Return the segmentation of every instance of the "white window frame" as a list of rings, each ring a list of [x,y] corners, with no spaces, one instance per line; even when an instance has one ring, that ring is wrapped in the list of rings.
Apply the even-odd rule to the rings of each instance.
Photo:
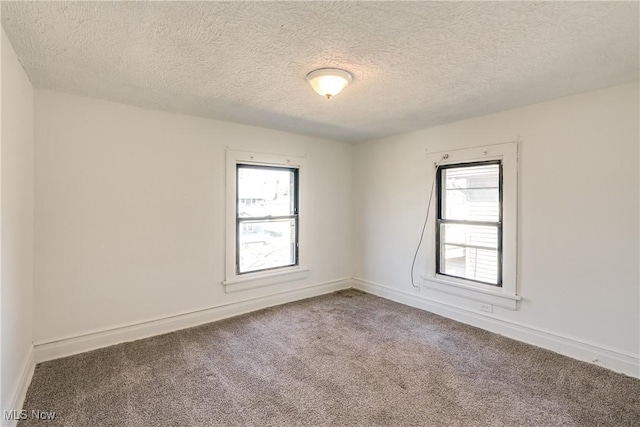
[[[425,272],[422,276],[422,286],[434,290],[464,298],[513,310],[517,309],[517,302],[521,299],[517,290],[517,240],[518,142],[507,143],[434,152],[428,152],[427,156],[429,168],[429,192],[433,187],[433,196],[426,231],[426,261]],[[435,188],[436,166],[469,163],[493,160],[501,160],[503,174],[502,227],[502,286],[500,287],[436,273],[436,242],[437,192]]]
[[[225,280],[222,282],[227,293],[303,279],[309,275],[309,268],[305,265],[306,256],[306,248],[304,244],[306,235],[306,227],[300,225],[306,223],[304,218],[306,195],[306,159],[302,157],[234,150],[229,149],[226,153],[226,218],[225,237],[226,245],[225,268]],[[236,219],[237,201],[236,197],[237,185],[237,164],[294,168],[298,168],[298,202],[299,218],[298,241],[298,265],[270,270],[239,274],[236,268],[236,246],[237,242]]]

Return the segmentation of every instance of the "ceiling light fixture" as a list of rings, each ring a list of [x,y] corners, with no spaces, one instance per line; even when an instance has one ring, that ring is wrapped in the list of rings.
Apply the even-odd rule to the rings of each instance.
[[[329,99],[333,96],[341,92],[346,86],[352,82],[353,78],[351,74],[345,70],[333,68],[322,68],[310,72],[306,77],[306,79],[315,91],[320,95],[325,96]]]

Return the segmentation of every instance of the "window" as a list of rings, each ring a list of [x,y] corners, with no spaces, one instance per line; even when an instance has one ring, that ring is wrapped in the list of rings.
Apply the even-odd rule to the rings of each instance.
[[[227,150],[226,181],[226,226],[225,231],[226,249],[224,286],[227,293],[303,279],[308,276],[309,270],[304,263],[305,251],[304,244],[307,234],[304,218],[300,219],[300,212],[304,215],[306,167],[306,157],[301,157],[231,150]]]
[[[237,234],[236,243],[236,271],[237,275],[298,265],[298,169],[246,164],[237,164],[237,192],[236,225]]]
[[[436,180],[437,219],[436,224],[436,270],[438,274],[466,279],[500,287],[502,286],[502,168],[501,161],[491,161],[440,166]]]
[[[516,309],[518,299],[516,282],[517,252],[517,176],[518,146],[516,142],[467,148],[428,153],[429,164],[433,167],[429,187],[434,186],[435,199],[427,228],[426,266],[421,287],[483,303],[488,303],[508,309]]]

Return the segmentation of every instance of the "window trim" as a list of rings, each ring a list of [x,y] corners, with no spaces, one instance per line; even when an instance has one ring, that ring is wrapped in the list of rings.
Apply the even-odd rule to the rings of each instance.
[[[503,236],[503,169],[502,160],[486,160],[480,161],[453,163],[439,166],[436,171],[435,193],[436,197],[435,238],[436,242],[435,251],[436,263],[435,265],[436,275],[446,277],[465,280],[474,283],[493,286],[498,288],[502,288],[503,262],[503,246],[502,242]],[[483,165],[499,165],[499,208],[498,221],[481,221],[453,220],[443,218],[443,207],[441,194],[442,190],[442,172],[447,169],[480,166]],[[441,271],[442,266],[441,261],[441,225],[449,223],[468,224],[486,226],[495,226],[497,230],[497,246],[496,250],[497,254],[497,283],[495,284],[443,273]],[[467,245],[458,245],[462,247],[467,247]]]
[[[297,251],[297,265],[286,266],[242,273],[238,273],[238,269],[236,265],[238,233],[237,206],[237,195],[238,185],[237,178],[238,164],[254,166],[272,167],[286,169],[297,169],[297,215],[304,211],[306,178],[306,157],[292,156],[227,149],[226,156],[226,188],[225,267],[225,278],[222,282],[226,293],[249,289],[303,279],[308,276],[310,269],[304,264],[306,260],[304,248],[304,242],[307,234],[305,226],[306,222],[298,220],[296,229],[298,246]]]
[[[501,307],[513,310],[517,309],[517,302],[521,299],[517,290],[517,237],[518,141],[498,144],[463,148],[427,153],[429,175],[427,191],[435,184],[437,167],[465,163],[492,161],[501,161],[502,165],[502,265],[502,287],[439,274],[436,269],[436,222],[438,199],[430,208],[429,219],[426,230],[425,263],[421,283],[425,288],[475,301],[486,302]]]

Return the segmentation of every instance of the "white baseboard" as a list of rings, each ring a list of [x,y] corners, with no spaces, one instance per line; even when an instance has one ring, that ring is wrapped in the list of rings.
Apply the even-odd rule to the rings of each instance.
[[[481,315],[462,308],[449,305],[420,296],[358,278],[353,278],[353,287],[359,290],[413,307],[419,308],[460,322],[481,328],[523,342],[550,350],[575,359],[595,364],[633,377],[640,378],[640,358],[612,349],[608,349],[570,337],[495,318]]]
[[[27,391],[32,379],[35,370],[34,347],[31,345],[21,367],[19,375],[16,379],[12,388],[12,393],[8,400],[7,407],[2,408],[2,413],[0,414],[1,424],[4,427],[13,427],[17,425],[17,420],[5,420],[5,411],[10,410],[18,411],[22,410]]]
[[[35,346],[35,361],[38,363],[97,349],[125,342],[132,341],[196,326],[281,304],[308,298],[352,287],[352,282],[350,278],[336,280],[317,284],[260,297],[256,297],[199,310],[146,321],[114,328],[97,331],[82,335],[44,342],[37,342]]]
[[[636,356],[584,342],[578,339],[483,315],[386,286],[361,279],[344,278],[337,280],[308,286],[301,288],[212,307],[109,329],[91,332],[83,335],[37,343],[25,362],[15,394],[11,400],[16,408],[21,407],[33,374],[35,363],[51,360],[126,342],[171,332],[204,324],[277,305],[308,298],[344,289],[353,288],[400,303],[425,310],[451,319],[487,330],[520,341],[540,347],[583,361],[592,363],[640,379],[640,359]]]

